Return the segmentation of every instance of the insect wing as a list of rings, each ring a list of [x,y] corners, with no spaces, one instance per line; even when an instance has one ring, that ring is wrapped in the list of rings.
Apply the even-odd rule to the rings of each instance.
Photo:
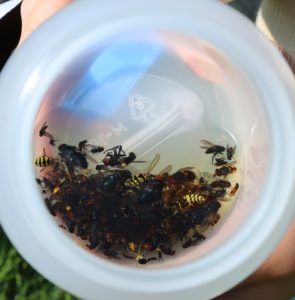
[[[166,173],[170,173],[173,167],[172,165],[169,165],[163,169],[158,175],[160,176]]]
[[[86,158],[93,163],[97,165],[98,163],[95,159],[90,156],[91,155],[86,154]]]
[[[234,161],[230,162],[222,166],[223,167],[230,167],[236,164],[237,162],[238,161]]]
[[[201,142],[203,145],[202,147],[201,145],[201,148],[206,149],[210,147],[216,146],[216,145],[206,140],[202,139]]]
[[[176,172],[190,171],[196,168],[194,167],[185,167],[180,169]]]
[[[155,167],[159,161],[160,159],[160,154],[158,154],[160,153],[156,154],[154,158],[148,167],[146,171],[146,174],[152,173],[151,172]]]

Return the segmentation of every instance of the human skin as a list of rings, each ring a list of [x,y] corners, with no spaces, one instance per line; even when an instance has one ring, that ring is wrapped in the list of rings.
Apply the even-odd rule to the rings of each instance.
[[[221,300],[242,299],[256,299],[259,295],[259,299],[276,300],[287,300],[295,295],[295,220],[294,221],[284,238],[273,253],[259,269],[237,287],[216,299]],[[22,30],[20,44],[45,20],[66,5],[72,2],[72,0],[24,0],[21,7],[22,23]],[[295,66],[293,59],[286,51],[284,54],[291,66]]]
[[[72,2],[72,0],[24,0],[21,7],[22,25],[22,29],[20,41],[20,45],[29,35],[33,31],[42,23],[52,15],[61,9],[68,4]]]

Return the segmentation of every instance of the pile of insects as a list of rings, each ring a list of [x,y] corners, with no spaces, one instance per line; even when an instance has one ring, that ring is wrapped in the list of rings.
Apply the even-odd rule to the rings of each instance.
[[[205,240],[204,232],[207,228],[216,224],[220,218],[219,212],[222,201],[229,201],[236,193],[239,187],[239,183],[234,183],[229,180],[230,175],[237,171],[235,158],[236,146],[228,146],[216,145],[205,140],[201,140],[203,151],[209,156],[215,171],[211,173],[198,171],[191,167],[185,167],[173,172],[171,164],[157,174],[152,172],[160,159],[160,154],[156,154],[149,162],[137,160],[136,154],[132,152],[127,154],[120,144],[106,150],[101,146],[89,144],[86,139],[75,145],[61,144],[57,146],[55,137],[48,131],[48,127],[45,122],[39,132],[40,137],[47,137],[49,146],[54,148],[55,157],[48,156],[43,148],[43,155],[35,159],[34,163],[39,169],[39,178],[36,179],[41,189],[45,203],[50,213],[58,219],[61,227],[83,240],[89,249],[99,252],[110,258],[123,258],[132,259],[142,265],[154,260],[162,260],[165,255],[174,255],[180,244],[184,249],[196,245]]]

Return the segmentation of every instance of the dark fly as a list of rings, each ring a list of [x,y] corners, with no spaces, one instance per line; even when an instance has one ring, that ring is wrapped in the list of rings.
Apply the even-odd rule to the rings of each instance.
[[[202,149],[206,149],[205,153],[208,154],[213,154],[212,159],[212,163],[217,155],[221,155],[225,152],[226,148],[225,147],[220,145],[216,145],[206,140],[201,140],[201,143],[205,146],[201,146]]]

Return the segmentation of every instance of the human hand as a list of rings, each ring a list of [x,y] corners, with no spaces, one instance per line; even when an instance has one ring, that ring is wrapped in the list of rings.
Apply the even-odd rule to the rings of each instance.
[[[19,45],[40,25],[48,18],[66,5],[72,2],[74,0],[24,0],[21,7],[22,29],[20,40]]]
[[[288,300],[295,295],[295,220],[294,220],[285,236],[273,253],[259,269],[237,287],[216,299],[217,300],[233,300],[237,299],[242,300],[254,299],[281,300]]]

